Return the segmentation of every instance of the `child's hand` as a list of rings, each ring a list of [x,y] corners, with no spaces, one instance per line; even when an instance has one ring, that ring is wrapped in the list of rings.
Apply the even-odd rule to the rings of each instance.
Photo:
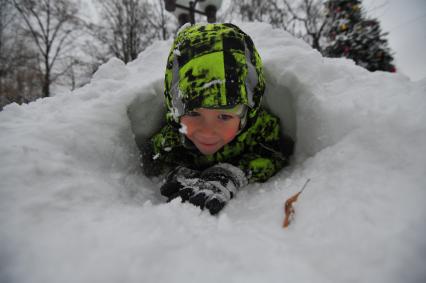
[[[240,187],[247,185],[247,179],[241,169],[229,164],[222,163],[211,167],[207,169],[200,174],[200,172],[183,167],[178,167],[169,173],[166,178],[166,183],[160,189],[162,195],[168,197],[168,201],[181,196],[183,202],[188,201],[202,209],[206,208],[213,215],[218,213],[235,194]]]
[[[187,185],[192,182],[193,183],[197,181],[200,174],[199,171],[180,166],[179,166],[167,174],[166,178],[166,182],[161,186],[160,191],[163,196],[167,197],[169,201],[179,196],[179,191]]]
[[[239,188],[247,184],[247,179],[244,174],[240,169],[229,164],[219,164],[205,170],[201,175],[199,180],[191,184],[190,183],[180,189],[178,194],[182,199],[184,201],[188,201],[193,204],[200,207],[202,209],[207,208],[212,215],[217,214],[235,194]]]
[[[231,193],[225,188],[217,183],[206,181],[200,178],[195,184],[186,186],[181,188],[178,195],[182,198],[182,201],[188,201],[196,206],[200,207],[202,209],[207,208],[212,215],[216,214],[226,205],[227,201],[233,197],[233,193]]]

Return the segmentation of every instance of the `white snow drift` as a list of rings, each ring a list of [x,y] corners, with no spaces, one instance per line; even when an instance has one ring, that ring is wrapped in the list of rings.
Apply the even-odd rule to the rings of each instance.
[[[28,105],[9,105],[0,115],[0,282],[318,282],[424,282],[426,254],[426,80],[412,82],[402,75],[367,71],[344,59],[326,59],[301,41],[263,24],[243,24],[241,28],[252,36],[263,59],[268,83],[267,105],[282,118],[284,128],[297,139],[297,150],[293,165],[263,184],[252,184],[243,189],[217,218],[178,200],[166,204],[159,194],[157,180],[149,180],[140,173],[138,151],[133,133],[158,123],[154,116],[136,115],[138,108],[161,94],[166,58],[171,42],[157,42],[127,66],[113,58],[95,74],[90,84],[69,94],[39,100]],[[296,217],[287,230],[282,228],[284,201],[300,189],[307,178],[312,180],[295,205]],[[130,122],[127,112],[129,108],[139,120]]]

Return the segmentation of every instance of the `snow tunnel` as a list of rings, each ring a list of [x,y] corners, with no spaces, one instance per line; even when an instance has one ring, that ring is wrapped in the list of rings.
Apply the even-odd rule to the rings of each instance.
[[[166,111],[164,104],[164,88],[162,79],[152,84],[152,88],[142,95],[136,97],[131,103],[128,108],[128,115],[135,138],[136,143],[140,149],[142,143],[148,139],[160,129],[163,124]],[[282,133],[296,140],[297,127],[295,105],[293,101],[294,95],[290,88],[280,82],[266,72],[267,85],[262,102],[263,107],[272,113],[280,119],[281,129]]]
[[[377,91],[376,80],[382,78],[382,74],[371,75],[368,71],[356,66],[352,61],[324,59],[321,54],[302,41],[295,38],[281,30],[272,29],[267,25],[253,25],[247,24],[244,28],[251,31],[263,62],[266,81],[266,88],[262,103],[265,108],[280,118],[282,133],[291,136],[295,142],[294,158],[298,164],[327,147],[334,145],[354,129],[359,127],[371,119],[362,108],[366,102],[370,108],[379,105],[380,101],[369,101],[371,96],[368,92]],[[151,136],[160,128],[164,118],[164,104],[163,85],[164,67],[156,66],[155,81],[151,83],[139,93],[129,105],[128,114],[137,144]],[[157,47],[141,53],[139,60],[153,60],[152,52],[159,52]],[[163,56],[168,53],[169,44],[164,43],[161,50]],[[351,86],[358,85],[369,91],[360,90]],[[359,107],[361,116],[356,112]]]

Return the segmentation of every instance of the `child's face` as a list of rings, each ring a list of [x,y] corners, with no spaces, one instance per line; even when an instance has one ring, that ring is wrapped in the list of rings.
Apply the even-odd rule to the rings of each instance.
[[[213,154],[234,139],[239,129],[240,123],[240,118],[238,115],[229,113],[225,110],[215,109],[197,108],[181,117],[180,121],[186,128],[185,136],[192,141],[199,151],[205,155]]]

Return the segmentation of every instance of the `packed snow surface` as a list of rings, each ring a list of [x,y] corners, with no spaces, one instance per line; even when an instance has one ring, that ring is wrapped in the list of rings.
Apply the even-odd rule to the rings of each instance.
[[[242,189],[217,217],[178,200],[166,203],[159,193],[157,179],[150,180],[141,173],[136,142],[127,110],[133,103],[161,94],[166,58],[172,42],[157,42],[128,65],[114,58],[101,67],[88,85],[71,93],[38,100],[28,105],[9,105],[0,114],[0,282],[104,282],[382,282],[426,282],[426,92],[426,80],[412,82],[402,75],[378,72],[371,73],[344,59],[325,59],[303,42],[282,31],[258,23],[241,25],[253,38],[264,62],[270,98],[280,101],[280,94],[292,97],[289,105],[272,104],[271,108],[288,124],[287,131],[297,139],[297,149],[293,165],[263,184],[252,184]],[[287,229],[282,228],[284,201],[300,190],[309,177],[310,182],[295,204],[296,216]],[[153,117],[143,117],[138,128],[151,127]]]

